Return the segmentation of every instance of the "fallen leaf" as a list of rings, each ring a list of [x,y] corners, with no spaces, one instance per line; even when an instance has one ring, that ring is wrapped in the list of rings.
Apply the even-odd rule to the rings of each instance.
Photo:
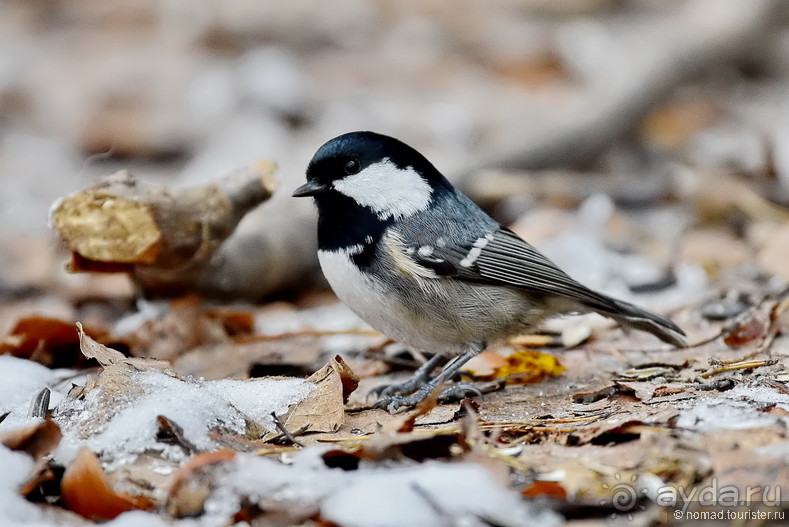
[[[586,425],[578,426],[572,433],[572,444],[576,445],[591,444],[601,445],[618,444],[639,438],[645,427],[652,429],[663,429],[668,430],[670,421],[680,412],[674,407],[660,408],[652,408],[640,403],[630,403],[630,408],[622,407],[618,413]]]
[[[315,384],[316,388],[303,400],[294,406],[283,420],[285,427],[291,432],[305,428],[310,432],[335,432],[343,425],[345,413],[344,402],[348,396],[358,384],[358,378],[338,356],[306,380]]]
[[[560,375],[565,369],[555,356],[532,350],[524,350],[515,352],[504,358],[505,363],[493,367],[493,374],[471,371],[472,378],[477,381],[491,381],[497,379],[506,379],[507,384],[524,384],[540,382],[547,377]]]
[[[30,359],[49,367],[62,367],[85,366],[85,360],[79,352],[79,339],[72,322],[58,319],[38,316],[33,316],[19,320],[10,332],[0,342],[0,354],[9,353],[17,357]],[[104,334],[102,330],[92,329],[88,332],[97,337]]]
[[[222,325],[228,336],[233,337],[241,335],[249,335],[255,332],[255,318],[252,312],[248,310],[225,308],[215,308],[205,312],[205,314],[208,319],[218,320]]]
[[[491,377],[495,375],[496,369],[506,366],[508,363],[505,357],[500,354],[490,350],[485,350],[468,361],[462,370],[471,374],[474,378]]]
[[[83,448],[65,472],[61,484],[61,497],[66,508],[90,520],[99,519],[112,519],[124,512],[136,509],[151,510],[154,504],[150,499],[138,496],[134,497],[122,492],[116,492],[110,485],[97,457],[90,450]]]
[[[359,384],[360,378],[344,361],[341,356],[336,355],[333,362],[331,363],[338,373],[342,384],[342,394],[344,403],[347,403],[349,396],[355,391]]]
[[[135,332],[122,336],[121,341],[134,351],[134,355],[172,361],[191,350],[204,345],[211,346],[229,341],[225,323],[221,317],[209,315],[204,309],[201,299],[195,295],[188,295],[171,300],[167,309],[161,317],[145,321]]]
[[[77,321],[76,325],[80,350],[87,359],[95,359],[103,366],[108,366],[126,360],[126,356],[116,350],[107,347],[97,342],[93,339],[87,336],[81,323]]]
[[[551,481],[536,481],[522,490],[522,495],[527,498],[546,497],[560,499],[567,499],[567,492],[559,483]]]
[[[194,456],[174,475],[168,495],[166,507],[168,513],[172,516],[178,518],[190,516],[196,516],[202,513],[204,509],[204,504],[213,489],[212,478],[206,477],[206,473],[218,465],[235,459],[236,451],[222,450],[201,453]]]
[[[28,453],[35,461],[51,453],[60,442],[62,435],[60,429],[57,424],[49,420],[45,420],[32,426],[7,432],[0,437],[0,442],[8,448],[12,450]]]
[[[55,475],[50,468],[49,463],[46,457],[57,447],[62,437],[60,429],[53,421],[45,420],[35,425],[7,432],[0,437],[0,442],[9,449],[29,454],[35,460],[35,467],[26,482],[22,484],[19,490],[22,495],[28,495],[44,483],[55,479]]]
[[[755,340],[765,334],[766,328],[764,322],[755,318],[750,318],[738,326],[732,331],[725,336],[724,341],[729,347],[741,347]]]

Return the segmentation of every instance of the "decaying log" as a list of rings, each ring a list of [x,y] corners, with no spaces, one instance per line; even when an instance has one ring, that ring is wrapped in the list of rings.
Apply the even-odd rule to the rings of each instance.
[[[263,160],[238,170],[215,182],[197,187],[182,189],[174,189],[137,180],[127,171],[119,171],[89,187],[62,198],[54,204],[51,213],[51,224],[74,254],[68,269],[73,272],[88,271],[128,272],[146,296],[170,296],[196,290],[213,256],[248,212],[271,197],[277,186],[274,162]]]

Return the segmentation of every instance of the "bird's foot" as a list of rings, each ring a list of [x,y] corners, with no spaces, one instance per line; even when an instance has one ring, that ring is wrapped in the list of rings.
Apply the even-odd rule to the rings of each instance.
[[[421,387],[417,392],[409,396],[399,394],[387,395],[382,396],[373,406],[373,408],[384,409],[392,413],[394,413],[401,408],[412,407],[416,406],[426,399],[436,388],[436,384],[432,382],[428,382]],[[441,390],[438,396],[438,400],[443,403],[461,400],[470,395],[477,396],[481,396],[482,392],[473,385],[465,383],[460,383],[451,385]]]
[[[459,383],[457,384],[453,384],[445,388],[439,393],[438,398],[439,402],[444,403],[460,401],[470,396],[482,396],[483,392],[475,385],[467,383]]]
[[[371,394],[380,398],[384,398],[392,396],[408,395],[416,391],[431,380],[428,375],[422,376],[415,376],[402,383],[396,384],[386,384],[378,386],[370,390],[368,396]]]
[[[443,359],[440,355],[435,355],[419,368],[415,372],[413,376],[405,382],[398,384],[391,384],[383,385],[373,388],[368,395],[372,394],[378,397],[387,397],[397,395],[406,395],[411,394],[432,381],[431,373],[435,368]]]

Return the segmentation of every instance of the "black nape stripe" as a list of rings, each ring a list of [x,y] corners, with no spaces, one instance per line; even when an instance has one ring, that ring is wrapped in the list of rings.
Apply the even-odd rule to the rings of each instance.
[[[377,243],[364,243],[362,252],[351,256],[352,261],[362,270],[363,270],[371,266],[377,249]]]

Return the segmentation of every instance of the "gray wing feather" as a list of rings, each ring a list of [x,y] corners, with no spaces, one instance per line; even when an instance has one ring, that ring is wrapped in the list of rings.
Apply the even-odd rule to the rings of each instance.
[[[573,279],[529,244],[508,229],[500,227],[489,235],[488,241],[473,262],[463,262],[469,255],[475,241],[485,237],[486,232],[462,247],[451,247],[435,248],[429,258],[422,258],[415,252],[414,257],[419,264],[432,269],[441,276],[496,285],[514,286],[541,295],[557,295],[572,299],[589,308],[611,317],[623,324],[652,333],[661,339],[679,347],[685,347],[682,330],[667,318],[649,312],[629,303],[612,298],[592,290]]]

